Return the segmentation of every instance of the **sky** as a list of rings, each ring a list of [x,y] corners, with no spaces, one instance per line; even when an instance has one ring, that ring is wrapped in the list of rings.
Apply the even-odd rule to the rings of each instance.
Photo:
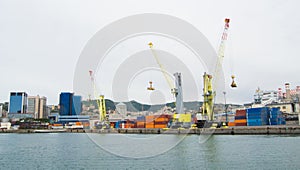
[[[0,0],[0,74],[1,78],[0,91],[0,102],[9,101],[9,91],[24,91],[31,95],[47,96],[49,104],[58,104],[59,93],[63,91],[73,91],[73,80],[77,63],[82,51],[91,38],[102,28],[119,19],[136,14],[150,13],[167,14],[181,19],[193,25],[206,37],[213,47],[217,50],[222,32],[225,18],[231,18],[230,29],[223,62],[227,102],[240,104],[252,102],[255,90],[259,87],[263,90],[275,90],[279,87],[284,87],[284,83],[289,82],[293,88],[300,84],[299,75],[300,70],[298,66],[300,62],[299,54],[300,40],[300,12],[298,8],[300,4],[299,0],[246,0],[242,1],[234,0],[212,0],[208,1],[200,0],[191,0],[187,1],[177,0],[154,0],[150,1],[140,0],[113,0],[107,1],[99,0]],[[165,81],[158,70],[155,74],[145,73],[145,76],[138,76],[132,80],[130,85],[127,89],[131,99],[137,99],[142,102],[149,103],[149,93],[140,91],[141,87],[147,86],[147,76],[159,77],[154,82],[157,88],[161,88],[161,92],[165,92],[168,87],[160,82]],[[184,101],[201,100],[201,90],[197,90],[197,95],[184,95]],[[229,86],[231,82],[230,77],[233,73],[236,77],[238,88],[232,90]],[[192,74],[200,76],[196,80],[197,88],[201,89],[203,72]],[[183,76],[183,88],[184,94],[192,94],[195,90],[184,86],[185,81]],[[112,58],[121,53],[121,47],[116,48],[109,54]],[[106,74],[97,79],[109,79],[112,75]],[[164,95],[155,92],[152,96],[159,98]],[[107,98],[113,98],[111,92],[105,92]],[[172,100],[166,93],[164,96],[167,101]],[[123,49],[131,45],[125,42]],[[165,51],[170,51],[170,47],[165,47]],[[112,63],[110,68],[117,68]],[[103,87],[102,91],[109,88]],[[141,37],[139,41],[146,37]],[[184,62],[188,63],[188,58]],[[165,40],[166,43],[171,40]],[[198,67],[194,65],[190,67]]]

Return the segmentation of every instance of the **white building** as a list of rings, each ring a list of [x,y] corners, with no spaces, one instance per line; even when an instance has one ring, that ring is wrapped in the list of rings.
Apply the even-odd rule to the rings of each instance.
[[[125,115],[127,114],[127,108],[126,104],[125,104],[121,102],[122,103],[117,104],[116,106],[116,110],[118,114]]]
[[[263,91],[258,88],[255,93],[254,96],[254,104],[260,104],[264,105],[269,104],[274,102],[278,102],[278,91],[273,90],[269,90]]]

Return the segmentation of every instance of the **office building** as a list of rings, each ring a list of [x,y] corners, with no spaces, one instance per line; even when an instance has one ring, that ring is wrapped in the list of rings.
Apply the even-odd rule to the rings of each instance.
[[[39,119],[46,118],[48,117],[47,108],[47,99],[46,97],[34,96],[29,96],[28,99],[27,113],[29,114],[33,114],[33,116],[35,119]]]
[[[65,116],[80,115],[82,111],[82,107],[81,96],[77,96],[72,93],[68,92],[62,92],[60,95],[60,100],[59,105],[60,107],[59,112],[60,116]]]
[[[8,110],[9,114],[25,114],[27,109],[27,93],[23,92],[11,92],[10,95],[9,112]]]

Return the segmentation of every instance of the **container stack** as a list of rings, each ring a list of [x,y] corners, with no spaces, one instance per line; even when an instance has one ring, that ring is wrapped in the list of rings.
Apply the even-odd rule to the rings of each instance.
[[[158,115],[160,116],[156,116],[154,122],[154,128],[167,128],[169,120],[170,120],[170,117],[167,115]]]
[[[168,126],[168,124],[171,118],[171,116],[167,115],[150,115],[145,117],[145,128],[167,128]]]
[[[137,116],[136,127],[139,128],[145,128],[145,116],[139,116],[138,118]]]
[[[285,123],[285,119],[283,117],[282,113],[279,108],[271,108],[269,112],[269,125],[283,125],[287,124]]]
[[[135,122],[130,120],[121,120],[115,123],[115,128],[134,128],[135,126]]]
[[[246,110],[247,112],[247,125],[250,126],[257,126],[268,125],[269,121],[268,113],[269,109],[266,107],[263,107],[259,108],[250,108]]]
[[[236,113],[234,123],[233,121],[234,126],[247,126],[247,114],[246,110],[237,110]]]
[[[145,123],[145,128],[154,128],[154,124],[155,116],[153,115],[148,115],[150,116],[146,116]]]
[[[135,125],[134,121],[130,120],[126,120],[125,127],[126,128],[134,128],[135,126]]]

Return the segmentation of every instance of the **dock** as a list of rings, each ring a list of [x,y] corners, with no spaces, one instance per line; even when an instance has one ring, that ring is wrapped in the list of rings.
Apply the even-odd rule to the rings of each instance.
[[[47,130],[29,129],[20,129],[16,130],[10,129],[9,130],[5,129],[0,129],[0,133],[85,133],[116,134],[174,134],[205,135],[296,135],[300,134],[300,126],[245,126],[243,127],[237,127],[217,128],[213,129],[213,128],[189,129],[167,129],[151,128],[153,129],[145,128],[135,128],[113,129],[65,129],[55,130],[51,129]]]

